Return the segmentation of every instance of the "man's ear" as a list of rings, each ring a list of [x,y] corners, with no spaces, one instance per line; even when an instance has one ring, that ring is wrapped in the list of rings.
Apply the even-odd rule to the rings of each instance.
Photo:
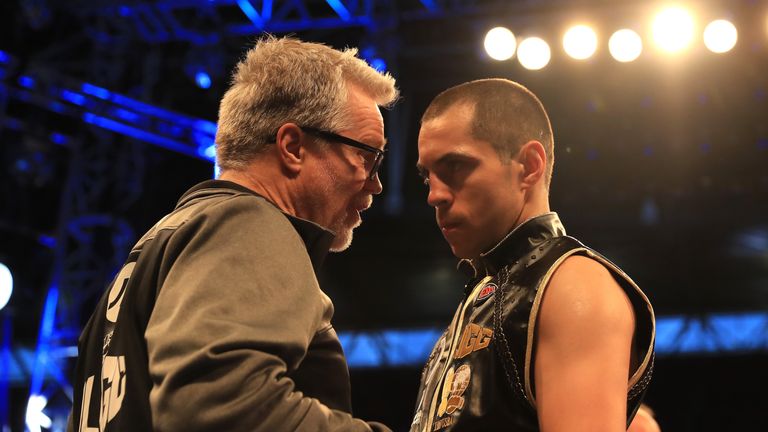
[[[544,178],[546,171],[546,166],[547,162],[545,149],[539,141],[532,140],[524,144],[520,149],[518,156],[518,162],[524,167],[520,173],[522,187],[529,188],[535,185]]]
[[[305,138],[304,134],[298,126],[292,123],[286,123],[279,128],[276,135],[276,154],[280,163],[282,168],[286,170],[292,175],[296,175],[300,172],[306,157],[306,149],[304,148]]]

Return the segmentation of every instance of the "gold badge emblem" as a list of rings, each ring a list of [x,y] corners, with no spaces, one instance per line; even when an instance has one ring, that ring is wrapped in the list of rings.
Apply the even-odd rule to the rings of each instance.
[[[465,329],[461,337],[458,348],[456,352],[456,358],[460,359],[475,351],[485,348],[489,345],[492,339],[493,333],[492,329],[482,327],[476,324],[470,323]]]

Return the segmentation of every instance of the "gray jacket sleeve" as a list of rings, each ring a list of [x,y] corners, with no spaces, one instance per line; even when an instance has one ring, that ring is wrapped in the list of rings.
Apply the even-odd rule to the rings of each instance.
[[[146,332],[150,376],[153,384],[150,399],[154,428],[159,431],[290,431],[356,431],[389,430],[379,425],[352,418],[350,414],[328,408],[317,400],[303,396],[286,374],[299,365],[313,337],[330,319],[332,308],[319,288],[303,242],[287,220],[276,210],[260,204],[251,197],[235,197],[207,209],[177,228],[168,244],[161,272],[162,282]]]

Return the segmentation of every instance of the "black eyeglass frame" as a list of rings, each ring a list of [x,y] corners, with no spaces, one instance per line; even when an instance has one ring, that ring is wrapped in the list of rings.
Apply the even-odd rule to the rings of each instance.
[[[385,152],[386,151],[368,145],[347,137],[328,131],[311,127],[303,126],[299,126],[301,130],[309,134],[313,135],[330,142],[336,142],[367,151],[376,154],[368,176],[368,180],[373,180],[375,177],[381,165]]]

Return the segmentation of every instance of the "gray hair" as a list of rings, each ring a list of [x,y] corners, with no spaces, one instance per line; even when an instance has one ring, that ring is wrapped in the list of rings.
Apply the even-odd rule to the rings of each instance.
[[[267,36],[258,41],[237,65],[233,74],[232,84],[220,102],[218,129],[216,135],[217,163],[221,169],[242,169],[274,142],[276,131],[284,124],[289,122],[334,131],[348,129],[346,108],[349,84],[360,88],[374,99],[379,106],[387,107],[395,102],[398,96],[394,78],[387,73],[379,73],[357,56],[357,49],[350,48],[340,51],[318,43],[310,43],[291,38],[278,38]]]

